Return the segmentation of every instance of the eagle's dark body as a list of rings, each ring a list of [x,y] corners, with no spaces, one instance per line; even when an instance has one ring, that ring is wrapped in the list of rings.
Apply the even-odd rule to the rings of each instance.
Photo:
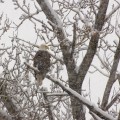
[[[47,51],[39,50],[39,52],[38,50],[36,54],[35,54],[33,66],[37,68],[38,68],[39,72],[39,73],[35,71],[35,77],[39,85],[42,85],[42,81],[43,81],[45,77],[47,72],[49,71],[50,65],[50,55]]]

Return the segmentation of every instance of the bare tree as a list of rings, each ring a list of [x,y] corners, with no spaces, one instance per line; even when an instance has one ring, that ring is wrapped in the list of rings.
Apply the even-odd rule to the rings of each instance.
[[[18,21],[11,19],[3,12],[0,16],[0,41],[1,39],[0,48],[0,70],[1,68],[0,77],[0,120],[48,120],[88,120],[88,110],[91,117],[91,119],[98,120],[120,120],[120,115],[119,107],[120,90],[112,90],[116,83],[118,87],[120,83],[119,63],[120,55],[120,28],[119,24],[120,15],[119,10],[120,6],[120,2],[115,0],[111,1],[107,0],[63,0],[65,1],[57,0],[21,0],[23,1],[15,0],[10,1],[19,17]],[[51,63],[51,68],[45,79],[47,81],[51,81],[47,90],[44,85],[37,87],[34,75],[34,70],[38,71],[38,69],[33,66],[33,58],[41,42],[47,43],[50,45]],[[88,76],[91,80],[91,74],[97,80],[97,72],[100,76],[104,76],[107,82],[103,95],[97,105],[93,104],[95,100],[91,100],[91,91],[87,92],[83,88],[83,84]],[[33,32],[34,40],[28,40],[23,34],[29,36],[32,30]],[[32,26],[31,29],[26,31],[22,28],[26,24]],[[7,2],[3,0],[0,4],[4,5]],[[4,39],[6,38],[9,43]],[[91,86],[90,84],[86,86]]]

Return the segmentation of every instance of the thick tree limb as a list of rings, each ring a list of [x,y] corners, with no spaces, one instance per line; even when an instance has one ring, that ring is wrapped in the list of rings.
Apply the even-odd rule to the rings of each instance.
[[[80,88],[77,88],[76,85],[76,75],[77,77],[76,68],[75,70],[76,66],[75,61],[73,57],[71,57],[71,44],[70,44],[68,39],[67,38],[63,29],[62,23],[55,11],[54,11],[48,1],[49,0],[37,0],[37,1],[41,8],[44,13],[49,21],[49,22],[52,26],[54,31],[55,32],[57,37],[60,44],[61,50],[63,55],[63,59],[67,69],[69,81],[69,86],[73,89],[78,92],[80,92]],[[84,115],[82,104],[77,101],[73,96],[71,99],[72,112],[73,116],[74,119],[79,120],[77,119],[85,120],[85,113]]]
[[[105,109],[106,111],[106,106],[108,103],[108,101],[111,89],[113,85],[116,80],[115,79],[116,73],[120,58],[120,41],[119,39],[119,43],[115,53],[114,58],[113,64],[110,72],[110,76],[106,86],[105,91],[103,97],[102,104],[101,105],[102,109]]]
[[[65,91],[71,96],[73,96],[81,102],[88,107],[91,111],[104,119],[113,120],[118,120],[114,118],[113,117],[102,110],[86,99],[78,93],[70,88],[63,85],[59,80],[52,78],[51,77],[47,75],[46,77],[52,81],[57,84]]]
[[[44,98],[45,102],[45,103],[47,106],[46,105],[46,110],[48,114],[49,120],[54,120],[54,119],[52,111],[51,106],[49,102],[48,97],[46,94],[47,93],[43,93]]]
[[[92,32],[94,33],[92,34],[90,42],[88,48],[87,52],[80,66],[80,68],[78,72],[78,76],[77,80],[78,84],[80,80],[80,87],[81,89],[82,85],[84,79],[91,64],[97,49],[99,38],[99,31],[101,31],[104,24],[105,20],[106,13],[109,1],[110,0],[101,0],[101,1],[100,5],[99,10],[96,17],[94,29],[96,30]]]
[[[94,113],[90,111],[90,113],[94,119],[95,120],[104,120],[99,117]]]
[[[99,38],[99,31],[101,31],[105,21],[106,12],[108,5],[109,0],[101,0],[101,1],[98,13],[96,17],[95,24],[94,29],[95,27],[95,31],[93,31],[87,52],[80,67],[78,74],[76,73],[75,69],[76,67],[74,59],[71,57],[71,53],[70,49],[71,47],[69,43],[65,41],[67,40],[66,36],[62,27],[62,24],[58,16],[55,12],[50,5],[47,0],[37,0],[38,4],[42,7],[41,8],[45,14],[48,20],[55,25],[52,26],[57,36],[59,43],[60,41],[60,46],[63,54],[63,58],[67,69],[69,80],[69,85],[71,88],[79,93],[81,93],[81,89],[83,81],[91,64],[91,63],[96,52]],[[80,119],[85,120],[85,117],[83,111],[82,104],[80,103],[72,97],[71,100],[71,102],[73,114],[74,119]]]
[[[108,103],[107,107],[106,105],[106,110],[108,110],[119,98],[120,97],[120,93],[119,93],[109,102],[111,103]]]
[[[120,4],[119,4],[106,16],[105,21],[107,21],[120,7]]]
[[[73,38],[72,47],[71,54],[71,58],[73,58],[74,50],[75,52],[76,39],[76,24],[74,22],[73,27]]]
[[[12,47],[8,47],[4,48],[0,48],[0,50],[6,50],[11,48]]]
[[[6,89],[5,84],[4,86],[1,82],[0,91],[0,95],[2,95],[1,99],[5,106],[11,116],[14,116],[11,118],[14,118],[16,120],[22,120],[22,115],[20,113],[18,108],[15,104],[12,99],[8,94],[6,91]]]
[[[94,28],[99,31],[101,31],[105,21],[107,8],[108,8],[109,0],[101,0],[100,3],[99,9],[96,17],[95,24]]]
[[[120,110],[119,113],[118,120],[120,120]]]

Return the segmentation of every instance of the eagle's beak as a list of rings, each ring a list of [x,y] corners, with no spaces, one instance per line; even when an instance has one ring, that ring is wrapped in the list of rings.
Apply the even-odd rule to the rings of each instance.
[[[51,44],[49,43],[45,44],[48,46],[51,46]]]
[[[46,44],[45,48],[48,50],[49,50],[49,46]]]

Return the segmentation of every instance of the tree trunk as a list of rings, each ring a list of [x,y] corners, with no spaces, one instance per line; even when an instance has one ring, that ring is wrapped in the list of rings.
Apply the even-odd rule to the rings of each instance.
[[[69,85],[72,89],[81,94],[82,86],[82,84],[90,66],[92,62],[94,56],[96,52],[99,38],[99,31],[101,31],[105,21],[106,12],[108,5],[109,0],[101,0],[101,1],[98,13],[96,17],[94,29],[93,34],[92,34],[88,49],[86,54],[83,60],[83,61],[80,66],[78,73],[76,73],[75,68],[76,68],[76,64],[73,57],[71,57],[71,53],[70,48],[72,48],[72,45],[66,40],[68,39],[66,36],[62,26],[62,23],[58,16],[55,12],[50,5],[47,0],[37,0],[38,4],[40,5],[42,10],[45,14],[48,20],[51,21],[52,25],[52,26],[60,44],[61,49],[63,54],[63,58],[67,69],[69,81]],[[71,104],[72,108],[73,118],[77,120],[85,120],[85,114],[83,108],[83,104],[79,102],[73,97],[71,97]]]

